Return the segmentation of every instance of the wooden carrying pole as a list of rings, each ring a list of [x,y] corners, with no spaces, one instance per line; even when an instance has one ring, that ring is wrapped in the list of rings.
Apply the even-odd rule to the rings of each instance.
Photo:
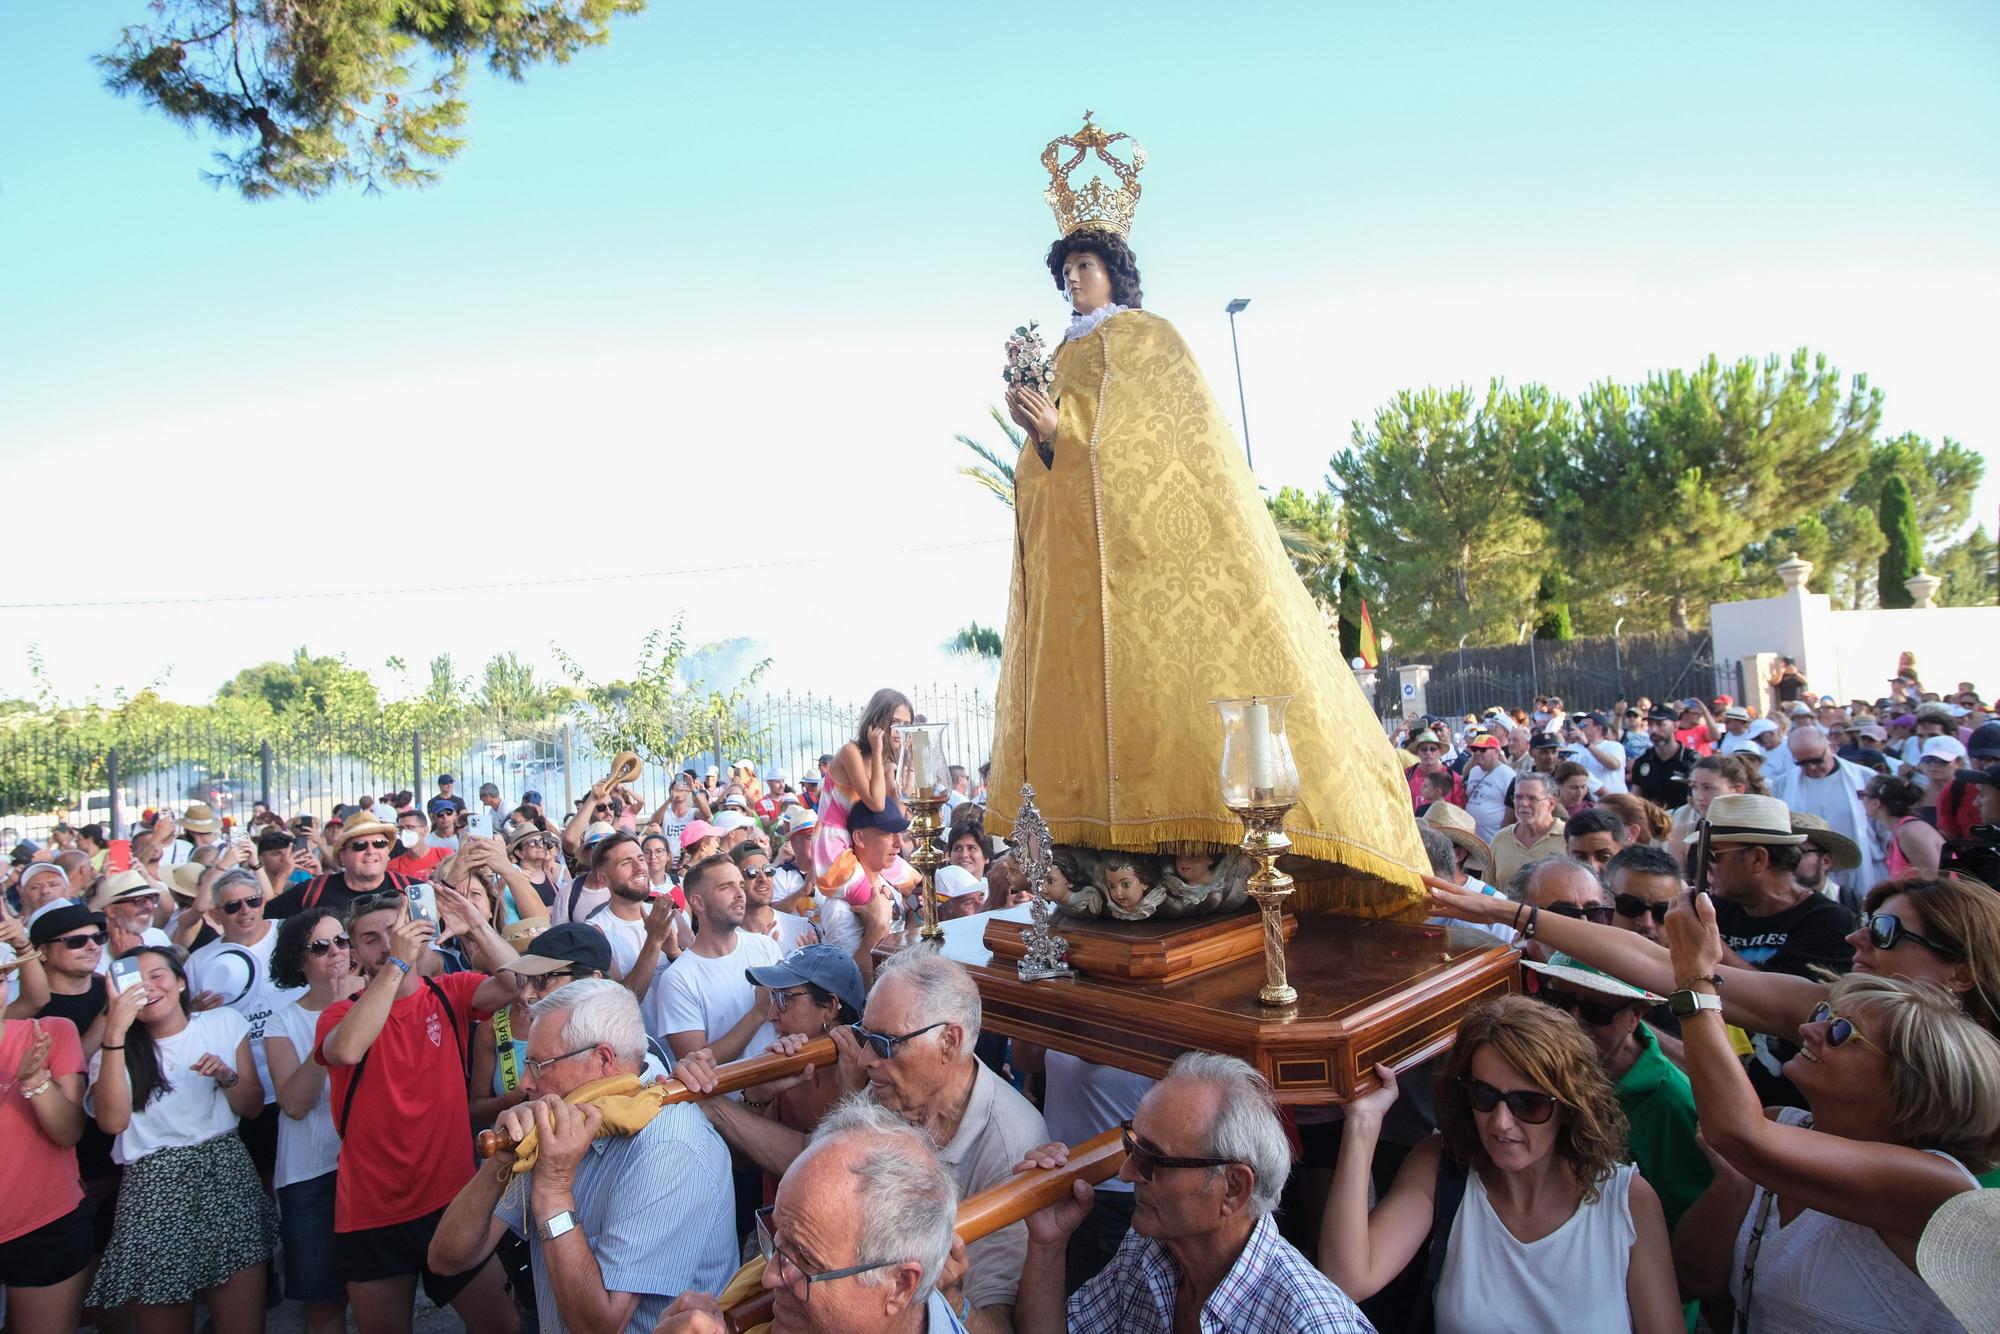
[[[1125,1159],[1122,1128],[1112,1128],[1074,1147],[1065,1166],[1054,1169],[1028,1169],[960,1202],[954,1234],[968,1246],[1070,1195],[1073,1181],[1083,1180],[1095,1186],[1118,1173]],[[724,1313],[729,1334],[745,1334],[772,1320],[774,1292],[764,1288]]]
[[[709,1094],[697,1093],[670,1076],[661,1082],[665,1090],[661,1105],[689,1102],[736,1092],[801,1073],[808,1064],[820,1067],[834,1064],[838,1059],[838,1051],[831,1037],[819,1037],[808,1042],[796,1053],[789,1056],[768,1053],[727,1063],[716,1067],[716,1086]],[[482,1132],[477,1138],[477,1148],[481,1158],[491,1158],[500,1152],[513,1150],[517,1145],[497,1129]]]

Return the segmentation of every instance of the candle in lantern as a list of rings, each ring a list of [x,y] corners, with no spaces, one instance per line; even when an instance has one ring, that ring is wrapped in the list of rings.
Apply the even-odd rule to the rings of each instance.
[[[1276,787],[1278,767],[1270,731],[1270,707],[1260,702],[1250,704],[1245,711],[1245,728],[1248,744],[1250,783],[1253,796],[1260,791],[1267,795]]]
[[[908,744],[912,796],[928,796],[931,788],[929,770],[928,735],[923,729],[914,729],[905,735]]]

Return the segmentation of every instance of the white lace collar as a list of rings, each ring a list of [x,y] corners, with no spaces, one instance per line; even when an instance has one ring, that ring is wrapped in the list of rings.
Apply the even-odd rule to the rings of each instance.
[[[1075,314],[1065,334],[1065,342],[1074,341],[1088,335],[1112,315],[1126,311],[1127,307],[1113,303],[1102,307],[1088,315]]]

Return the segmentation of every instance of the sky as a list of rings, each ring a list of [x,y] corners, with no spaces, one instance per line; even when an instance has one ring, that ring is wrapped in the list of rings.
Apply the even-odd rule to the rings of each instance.
[[[147,13],[141,0],[9,6],[0,27],[0,454],[11,556],[0,576],[0,697],[30,693],[32,652],[62,700],[103,699],[149,686],[196,703],[242,667],[308,647],[374,670],[450,652],[465,673],[504,649],[554,672],[553,642],[600,680],[629,674],[647,630],[682,619],[693,642],[749,638],[774,657],[771,685],[849,696],[971,672],[939,651],[959,626],[1005,622],[1011,515],[955,471],[971,460],[956,432],[996,443],[1001,339],[1028,318],[1059,332],[1067,313],[1041,262],[1054,230],[1038,154],[1089,110],[1149,149],[1135,230],[1148,305],[1182,330],[1240,433],[1227,301],[1248,296],[1238,327],[1251,452],[1262,484],[1318,487],[1353,426],[1404,387],[1539,381],[1565,394],[1698,361],[1814,348],[1886,392],[1883,431],[1954,437],[1989,459],[1977,514],[2000,510],[2000,410],[1991,391],[1990,320],[2000,303],[2000,9],[1990,5],[1235,5],[957,6],[655,5],[567,66],[472,82],[469,146],[432,189],[250,204],[201,180],[212,144],[103,89],[88,57]]]

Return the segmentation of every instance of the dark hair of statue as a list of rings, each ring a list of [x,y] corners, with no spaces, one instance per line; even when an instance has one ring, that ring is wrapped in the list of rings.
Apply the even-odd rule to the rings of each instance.
[[[1141,280],[1136,258],[1122,237],[1108,230],[1086,227],[1072,232],[1053,243],[1048,253],[1047,264],[1058,290],[1064,291],[1063,267],[1069,257],[1080,250],[1094,253],[1104,262],[1110,283],[1111,301],[1115,304],[1135,309],[1142,308]]]

